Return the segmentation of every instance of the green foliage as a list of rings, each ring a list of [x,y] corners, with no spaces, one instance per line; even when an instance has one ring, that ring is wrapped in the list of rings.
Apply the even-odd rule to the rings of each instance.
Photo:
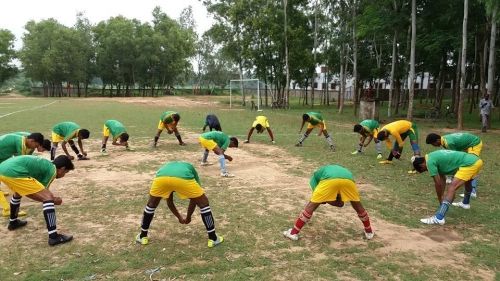
[[[12,62],[15,57],[16,57],[16,53],[14,49],[14,42],[15,38],[13,34],[8,30],[4,29],[0,29],[0,86],[6,80],[14,76],[17,72],[17,68]]]

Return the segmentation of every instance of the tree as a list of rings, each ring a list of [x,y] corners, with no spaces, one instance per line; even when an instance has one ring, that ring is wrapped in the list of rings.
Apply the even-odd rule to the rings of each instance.
[[[411,42],[410,67],[410,71],[408,79],[409,87],[409,99],[407,115],[408,120],[413,120],[413,103],[415,91],[415,62],[416,28],[416,0],[412,0],[411,26]]]
[[[16,75],[18,71],[17,67],[12,63],[15,57],[16,57],[16,53],[14,49],[14,44],[15,36],[8,30],[0,29],[0,85],[6,80]]]
[[[460,99],[458,103],[459,104],[458,111],[458,119],[457,130],[463,130],[463,106],[465,98],[465,90],[466,92],[465,85],[466,81],[465,77],[466,73],[465,73],[467,45],[467,31],[468,9],[468,0],[464,0],[464,9],[462,39],[461,63],[461,68],[460,66],[461,71],[460,90]]]

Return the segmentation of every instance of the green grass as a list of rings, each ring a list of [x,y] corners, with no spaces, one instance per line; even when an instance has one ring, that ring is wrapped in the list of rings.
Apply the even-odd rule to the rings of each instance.
[[[477,280],[477,271],[430,264],[417,252],[383,253],[391,236],[363,243],[360,232],[361,225],[349,207],[332,220],[332,209],[319,208],[312,221],[303,229],[303,239],[293,243],[281,237],[280,232],[291,225],[305,202],[308,186],[291,189],[283,182],[274,187],[264,186],[266,175],[261,175],[263,180],[249,186],[239,186],[248,183],[239,178],[224,180],[210,175],[202,177],[217,224],[217,231],[226,236],[226,243],[213,249],[207,249],[204,229],[196,210],[191,226],[179,225],[163,203],[157,210],[151,229],[151,245],[142,248],[131,241],[138,231],[152,175],[163,162],[175,159],[187,160],[196,163],[201,155],[200,145],[192,142],[181,149],[173,136],[162,134],[158,149],[152,153],[148,146],[155,132],[159,116],[163,110],[174,109],[181,113],[180,133],[184,135],[201,132],[206,113],[215,113],[221,121],[224,131],[243,140],[257,112],[242,108],[228,110],[223,97],[214,97],[222,102],[221,107],[170,107],[153,103],[141,104],[123,103],[110,99],[22,99],[0,98],[0,115],[58,101],[49,106],[11,115],[0,119],[0,133],[15,131],[39,131],[49,137],[52,125],[70,119],[91,131],[91,139],[84,144],[96,154],[104,120],[117,119],[126,125],[137,152],[126,153],[120,148],[110,147],[111,157],[95,157],[83,165],[77,162],[73,177],[58,180],[64,187],[56,190],[66,202],[57,209],[58,221],[64,231],[75,235],[75,242],[50,249],[46,244],[46,233],[39,203],[24,207],[29,213],[29,226],[15,234],[2,232],[0,268],[1,280],[149,280],[149,270],[159,268],[152,278],[158,280],[344,280],[448,280],[452,279]],[[337,146],[337,152],[329,152],[324,137],[317,137],[314,130],[301,149],[293,146],[297,139],[301,114],[312,109],[294,105],[288,110],[267,110],[263,112],[269,119],[279,147],[287,151],[286,155],[270,155],[268,151],[242,145],[240,149],[250,151],[266,165],[266,161],[278,161],[290,176],[308,179],[314,169],[324,164],[338,163],[352,170],[358,182],[372,184],[377,190],[361,190],[363,204],[372,216],[417,232],[434,229],[419,223],[419,218],[432,214],[437,206],[432,179],[426,174],[408,176],[410,147],[406,144],[402,160],[391,166],[381,166],[377,163],[375,149],[371,144],[363,155],[351,156],[359,137],[351,131],[356,120],[350,107],[340,116],[335,107],[315,106],[314,110],[321,111]],[[480,180],[479,199],[472,201],[472,209],[467,211],[452,208],[448,214],[446,228],[459,234],[465,241],[452,248],[467,260],[450,261],[443,264],[468,264],[498,275],[500,220],[498,220],[500,192],[496,186],[499,181],[497,170],[500,166],[498,131],[480,135],[485,145],[481,154],[485,163]],[[423,141],[428,132],[441,132],[449,123],[418,120],[421,148],[425,153],[434,150]],[[269,145],[268,134],[253,134],[252,143]],[[465,127],[475,129],[479,127],[475,115],[466,117]],[[117,172],[123,172],[125,176],[120,182],[107,179]],[[140,160],[129,162],[129,155],[147,155]],[[291,164],[287,155],[301,159],[300,165]],[[88,178],[86,174],[100,172],[103,178]],[[176,200],[181,210],[185,211],[188,202]],[[230,166],[246,165],[236,160]],[[342,217],[353,214],[353,221]],[[376,219],[372,222],[377,231]],[[492,126],[500,126],[496,120]]]

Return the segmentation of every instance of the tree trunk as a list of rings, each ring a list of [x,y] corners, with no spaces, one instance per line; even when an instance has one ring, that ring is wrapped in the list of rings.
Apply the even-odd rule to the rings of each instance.
[[[483,43],[483,50],[480,54],[480,84],[481,96],[483,96],[487,93],[486,88],[486,75],[485,71],[487,63],[488,53],[488,41],[486,38]]]
[[[394,32],[393,42],[392,57],[390,80],[390,84],[388,106],[387,116],[391,118],[393,94],[393,90],[395,86],[394,79],[395,73],[395,69],[397,53],[397,37],[398,33],[396,29]]]
[[[492,4],[494,5],[492,13],[491,25],[490,42],[489,53],[488,76],[487,89],[487,93],[490,97],[490,99],[493,98],[494,90],[493,88],[495,79],[495,45],[496,41],[497,23],[497,16],[498,4]]]
[[[408,104],[407,119],[412,121],[413,117],[413,106],[415,90],[415,82],[414,84],[415,76],[415,56],[416,34],[416,0],[412,0],[412,14],[411,19],[412,17],[411,23],[412,27],[411,38],[411,45],[410,64],[410,68],[409,79],[408,83],[410,83],[408,99]]]
[[[285,66],[286,76],[285,95],[286,99],[285,100],[285,106],[289,107],[288,106],[289,88],[290,80],[288,51],[287,38],[287,0],[283,0],[284,4],[284,35],[285,43]]]
[[[340,81],[338,99],[338,110],[339,114],[343,113],[344,98],[345,82],[345,66],[344,68],[345,62],[345,44],[342,44],[341,48],[340,61]]]
[[[466,89],[465,88],[466,79],[465,75],[466,67],[466,62],[467,40],[467,31],[468,9],[468,0],[464,0],[464,6],[463,29],[462,42],[461,71],[460,94],[459,100],[457,124],[457,130],[463,130],[463,105],[465,98]]]
[[[451,108],[453,112],[457,113],[458,107],[458,103],[460,92],[461,65],[462,53],[462,49],[460,49],[457,57],[456,72],[456,73],[453,85],[452,98]]]
[[[395,91],[396,95],[395,99],[396,99],[395,105],[395,109],[394,113],[396,116],[399,112],[399,110],[401,95],[401,84],[399,79],[396,79],[395,82]]]
[[[353,49],[353,83],[355,99],[354,104],[354,115],[357,116],[358,103],[357,84],[357,50],[356,29],[356,0],[353,0],[352,15],[352,19],[353,25],[352,29]]]

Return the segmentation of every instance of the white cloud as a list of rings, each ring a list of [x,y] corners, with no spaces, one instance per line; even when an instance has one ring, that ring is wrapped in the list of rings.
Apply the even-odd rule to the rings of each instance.
[[[53,18],[62,24],[69,26],[74,26],[76,19],[76,14],[81,11],[94,24],[112,17],[120,15],[130,18],[135,18],[143,22],[152,20],[152,12],[154,7],[158,6],[172,18],[177,19],[183,9],[191,5],[193,9],[194,18],[197,25],[197,32],[200,34],[207,30],[212,24],[212,20],[208,15],[206,9],[200,1],[196,0],[143,0],[139,1],[127,0],[14,0],[12,1],[2,1],[0,12],[0,28],[10,30],[16,37],[16,49],[20,48],[22,44],[22,36],[25,31],[23,26],[30,20],[40,21],[44,19]]]

